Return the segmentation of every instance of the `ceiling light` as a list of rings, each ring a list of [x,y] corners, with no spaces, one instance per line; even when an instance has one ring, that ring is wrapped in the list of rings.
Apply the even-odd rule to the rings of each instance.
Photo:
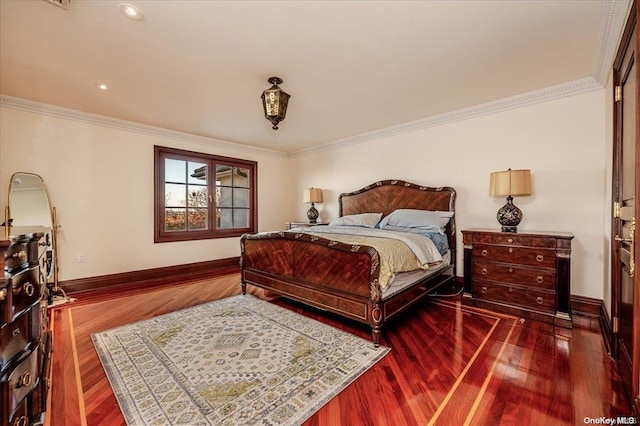
[[[107,90],[108,88],[108,86],[104,83],[96,83],[95,85],[98,89],[103,90]]]
[[[133,5],[126,3],[123,3],[119,4],[119,10],[127,17],[131,19],[138,20],[144,19],[143,18],[143,14],[140,9]]]
[[[47,2],[51,4],[53,4],[62,8],[68,11],[71,0],[44,0]]]
[[[285,119],[288,102],[290,95],[281,90],[278,85],[284,81],[278,77],[271,77],[267,81],[272,84],[272,87],[264,91],[261,96],[262,99],[265,118],[269,120],[273,125],[272,129],[277,131],[279,122]]]

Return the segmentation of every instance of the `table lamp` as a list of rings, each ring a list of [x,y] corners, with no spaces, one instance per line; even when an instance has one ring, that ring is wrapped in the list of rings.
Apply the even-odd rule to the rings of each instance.
[[[314,203],[322,203],[323,200],[322,195],[322,189],[313,187],[304,190],[303,197],[303,203],[311,203],[311,208],[307,211],[307,216],[309,220],[309,223],[316,224],[318,216],[318,212],[315,208]]]
[[[517,225],[521,222],[523,215],[521,210],[513,204],[513,196],[527,195],[531,195],[531,177],[530,170],[513,170],[509,169],[505,171],[494,172],[490,174],[490,196],[507,196],[507,203],[497,211],[497,217],[498,221],[502,226],[502,232],[517,232]]]

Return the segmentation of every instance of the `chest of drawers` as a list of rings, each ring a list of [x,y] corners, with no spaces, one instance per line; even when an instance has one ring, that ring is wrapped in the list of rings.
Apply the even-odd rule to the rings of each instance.
[[[499,231],[471,229],[462,231],[464,247],[464,302],[477,306],[509,313],[565,327],[571,327],[570,294],[570,263],[572,234],[540,232],[530,233],[504,233]]]
[[[8,241],[0,241],[0,272],[0,371],[0,426],[16,426],[42,424],[44,416],[49,386],[51,343],[51,332],[47,330],[47,307],[43,292],[44,284],[40,280],[38,244],[43,235],[39,232],[13,237]]]

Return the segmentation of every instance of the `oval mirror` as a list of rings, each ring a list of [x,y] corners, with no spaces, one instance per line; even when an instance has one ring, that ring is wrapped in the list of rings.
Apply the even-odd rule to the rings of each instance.
[[[11,223],[11,227],[40,227],[49,228],[43,232],[47,232],[53,228],[51,210],[44,182],[40,176],[32,173],[24,173],[20,172],[12,175],[9,194],[9,207]]]

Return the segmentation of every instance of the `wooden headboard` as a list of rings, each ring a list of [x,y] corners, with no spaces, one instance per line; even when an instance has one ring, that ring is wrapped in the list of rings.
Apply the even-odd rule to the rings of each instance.
[[[450,187],[427,187],[400,180],[383,180],[371,184],[359,190],[353,192],[340,194],[339,199],[339,212],[340,216],[364,213],[383,213],[383,217],[398,209],[415,209],[436,211],[455,211],[455,205],[456,191]],[[455,264],[456,246],[455,213],[445,230],[448,237],[452,256],[452,263]]]

